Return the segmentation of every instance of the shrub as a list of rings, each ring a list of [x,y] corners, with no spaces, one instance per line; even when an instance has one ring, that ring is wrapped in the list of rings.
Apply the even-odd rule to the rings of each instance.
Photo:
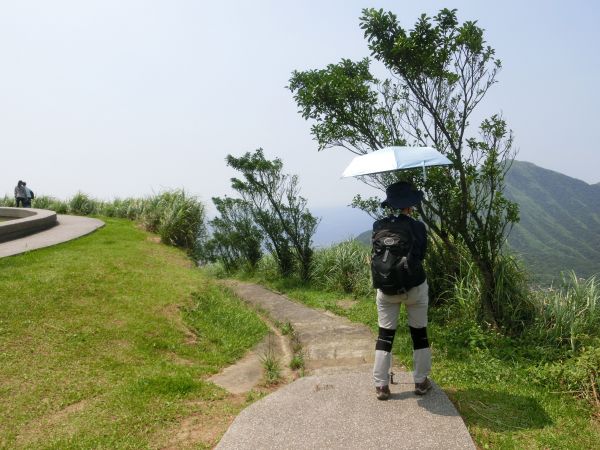
[[[424,266],[427,276],[429,288],[430,304],[435,305],[442,304],[452,301],[452,297],[455,280],[459,279],[461,271],[471,271],[472,267],[465,267],[468,262],[467,252],[458,243],[454,243],[455,248],[461,253],[457,256],[451,254],[448,249],[439,238],[430,233],[428,241],[427,255],[424,262]]]
[[[311,277],[315,285],[329,291],[337,291],[350,294],[361,295],[367,295],[372,292],[369,260],[370,252],[368,247],[355,240],[348,240],[324,249],[320,249],[315,252],[311,269]]]
[[[257,267],[257,271],[264,279],[271,280],[278,279],[280,276],[278,263],[275,257],[271,254],[265,254],[259,261]]]
[[[59,214],[66,214],[69,209],[69,203],[65,202],[50,196],[38,196],[33,199],[32,203],[32,207],[34,208],[51,210]]]
[[[573,271],[567,275],[563,274],[562,285],[557,289],[551,288],[547,290],[538,292],[533,298],[537,314],[536,332],[542,340],[552,344],[567,345],[574,351],[592,337],[600,337],[600,291],[597,286],[596,277],[592,277],[586,280],[579,279]]]
[[[520,261],[513,255],[507,253],[502,255],[498,258],[494,269],[496,282],[494,300],[500,325],[507,331],[513,334],[520,334],[528,327],[533,324],[535,317],[535,308],[532,299],[532,295],[528,283],[527,272]]]
[[[456,319],[460,318],[466,321],[474,322],[478,320],[481,291],[481,285],[476,267],[473,263],[465,261],[459,275],[455,277],[447,291],[442,296],[451,300],[446,302],[446,310],[450,318]]]
[[[521,263],[515,256],[505,252],[496,258],[494,270],[494,277],[496,281],[492,303],[495,310],[494,314],[501,329],[510,334],[519,335],[535,320],[535,310],[531,298],[526,272]],[[443,304],[447,306],[449,315],[456,317],[468,317],[485,325],[483,307],[483,282],[481,273],[466,251],[461,251],[451,272],[456,274],[446,276],[433,273],[431,267],[439,263],[432,262],[439,254],[429,254],[427,258],[429,268],[427,273],[429,281],[438,282],[437,287],[446,286],[445,290],[439,294],[441,301],[432,299],[433,304]]]
[[[4,197],[0,199],[0,206],[9,207],[15,207],[16,205],[15,198],[7,195],[4,196]]]
[[[221,261],[216,261],[208,263],[204,267],[204,271],[210,276],[221,279],[226,278],[231,274],[225,267]]]
[[[158,232],[163,242],[193,251],[196,249],[199,239],[205,232],[204,226],[205,214],[203,205],[194,197],[187,196],[183,190],[172,191],[164,192],[154,199],[158,199],[153,207],[158,211],[159,221]]]
[[[86,194],[79,192],[73,197],[72,197],[68,204],[68,209],[69,213],[77,215],[91,215],[95,213],[97,208],[97,202],[88,197]]]
[[[161,220],[161,206],[167,205],[169,201],[161,201],[162,194],[148,198],[139,204],[130,204],[128,214],[140,220],[144,227],[151,232],[158,232]]]

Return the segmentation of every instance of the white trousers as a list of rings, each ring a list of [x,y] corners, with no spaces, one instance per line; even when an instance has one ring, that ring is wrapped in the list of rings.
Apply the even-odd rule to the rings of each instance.
[[[396,330],[398,324],[398,316],[401,303],[406,306],[409,326],[415,328],[423,328],[427,326],[428,297],[428,289],[427,280],[423,283],[411,289],[406,294],[388,295],[377,289],[376,301],[378,312],[378,326],[383,328]],[[413,351],[413,376],[415,384],[424,381],[431,371],[431,351],[429,347]],[[391,353],[381,350],[376,350],[373,374],[375,386],[389,385],[389,375],[391,364]]]

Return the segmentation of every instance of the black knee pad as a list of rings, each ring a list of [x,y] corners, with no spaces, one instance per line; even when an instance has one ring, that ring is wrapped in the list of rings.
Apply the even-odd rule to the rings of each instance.
[[[416,350],[426,348],[430,347],[429,346],[427,335],[427,327],[419,328],[414,328],[409,326],[410,331],[413,342],[413,349]]]
[[[393,342],[396,330],[394,329],[388,329],[379,327],[379,333],[376,344],[376,350],[382,350],[387,352],[391,352]]]

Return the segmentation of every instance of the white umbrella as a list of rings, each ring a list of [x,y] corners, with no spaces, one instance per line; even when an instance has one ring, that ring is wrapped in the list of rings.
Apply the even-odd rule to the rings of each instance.
[[[395,146],[385,148],[363,155],[354,158],[344,171],[341,177],[348,177],[374,174],[406,169],[419,168],[423,169],[424,179],[426,176],[425,167],[448,165],[453,164],[450,160],[433,148],[429,147],[403,147]]]

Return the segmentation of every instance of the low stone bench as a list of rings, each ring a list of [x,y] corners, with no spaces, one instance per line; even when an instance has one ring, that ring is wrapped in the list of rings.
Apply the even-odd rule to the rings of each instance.
[[[0,242],[4,242],[23,237],[52,227],[57,224],[57,214],[53,211],[40,209],[24,208],[0,207],[0,217],[5,218],[10,218],[10,220],[0,222]]]

